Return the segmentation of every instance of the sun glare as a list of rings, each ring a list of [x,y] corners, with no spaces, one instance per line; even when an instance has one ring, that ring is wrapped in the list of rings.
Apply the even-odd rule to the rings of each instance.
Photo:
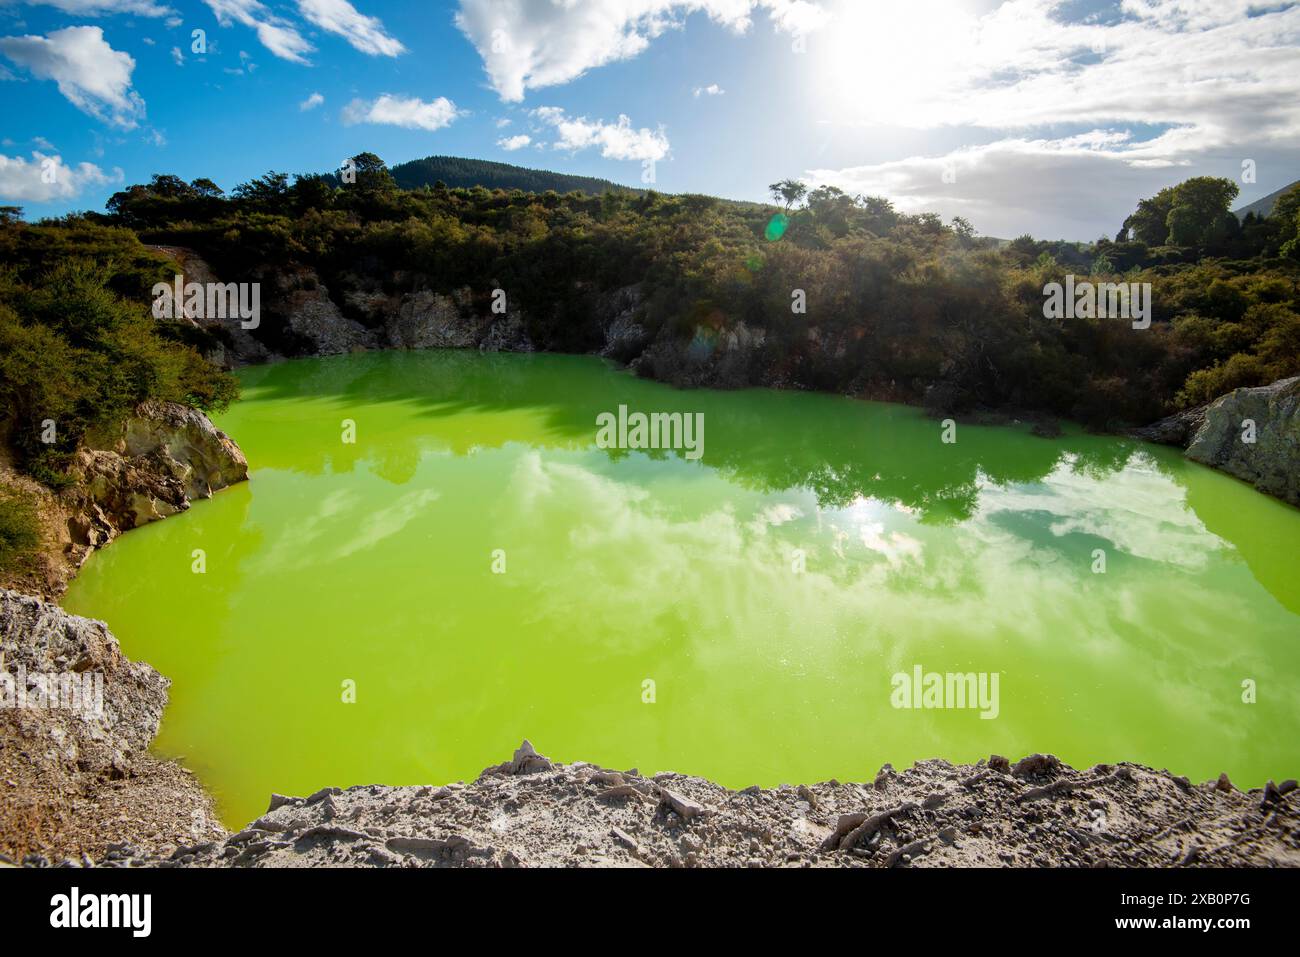
[[[821,46],[809,52],[820,60],[822,74],[815,94],[835,110],[828,119],[842,122],[910,126],[930,125],[948,92],[963,73],[974,34],[974,18],[959,5],[938,0],[913,0],[907,3],[852,3],[839,7],[834,21],[821,38]]]

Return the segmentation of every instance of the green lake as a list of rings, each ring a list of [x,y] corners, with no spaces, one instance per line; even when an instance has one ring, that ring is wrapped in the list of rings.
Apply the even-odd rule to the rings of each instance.
[[[1204,781],[1224,771],[1242,788],[1300,773],[1300,512],[1164,448],[1073,431],[1049,440],[1019,428],[958,425],[953,444],[917,409],[817,394],[672,390],[583,356],[381,352],[244,369],[244,398],[216,421],[247,453],[252,478],[177,516],[132,532],[89,560],[63,603],[72,612],[106,620],[130,657],[148,662],[174,681],[156,750],[183,758],[217,796],[227,823],[237,828],[264,811],[271,792],[304,795],[327,785],[449,783],[506,759],[525,736],[553,759],[705,775],[733,787],[873,778],[880,766],[940,756],[954,762],[1048,750],[1077,767],[1129,759]],[[703,413],[703,454],[598,448],[596,417],[624,404],[630,411]],[[997,717],[973,708],[895,708],[893,675],[926,672],[998,675]]]

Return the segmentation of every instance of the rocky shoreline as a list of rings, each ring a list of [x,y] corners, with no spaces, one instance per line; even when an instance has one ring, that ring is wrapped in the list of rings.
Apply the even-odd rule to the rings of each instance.
[[[54,604],[90,554],[126,531],[189,509],[191,502],[247,479],[248,465],[239,447],[196,409],[173,403],[147,402],[138,407],[116,433],[87,442],[75,455],[70,488],[54,493],[0,463],[0,481],[33,498],[41,525],[41,547],[29,566],[0,585],[0,615],[0,670],[10,677],[0,692],[39,694],[48,683],[74,687],[82,676],[102,676],[102,700],[97,715],[81,709],[0,706],[0,854],[17,860],[29,854],[89,861],[123,841],[149,847],[223,832],[210,797],[191,772],[148,751],[165,707],[170,681],[146,664],[127,661],[106,624],[70,615]]]
[[[1300,812],[1294,780],[1247,792],[1237,790],[1225,776],[1202,785],[1129,762],[1076,771],[1050,755],[1032,754],[1014,763],[995,755],[970,766],[929,759],[899,773],[887,765],[868,783],[828,783],[732,790],[700,777],[551,762],[525,740],[509,761],[485,769],[474,782],[435,786],[325,788],[305,798],[272,795],[267,812],[238,833],[194,838],[168,847],[116,844],[100,859],[64,860],[55,866],[161,867],[954,867],[1173,867],[1300,866]],[[52,866],[48,858],[33,854],[22,861],[26,866]]]

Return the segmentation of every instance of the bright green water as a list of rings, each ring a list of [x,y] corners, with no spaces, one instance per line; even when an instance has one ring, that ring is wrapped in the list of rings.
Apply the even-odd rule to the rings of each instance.
[[[1300,733],[1300,513],[1165,449],[1076,434],[1049,441],[1012,429],[960,426],[953,445],[918,410],[806,393],[674,391],[581,357],[379,352],[247,369],[245,398],[218,422],[247,452],[252,480],[169,520],[132,532],[89,561],[65,601],[71,611],[107,620],[129,656],[149,662],[175,681],[157,748],[184,757],[218,796],[232,826],[261,814],[272,791],[304,795],[324,785],[438,783],[465,778],[507,757],[525,735],[555,759],[704,774],[732,786],[872,777],[881,764],[1052,751],[1076,766],[1131,759],[1203,780],[1226,770],[1239,786],[1297,774]],[[704,458],[596,449],[595,416],[622,403],[632,410],[704,412]],[[928,672],[999,672],[1000,715],[987,721],[974,710],[895,710],[890,677],[920,665]],[[1242,703],[1242,680],[1257,681],[1258,703]],[[356,421],[356,444],[342,442],[342,419]],[[206,551],[206,574],[192,572],[193,550]],[[493,549],[505,550],[505,574],[493,574]],[[1106,573],[1093,573],[1094,549],[1106,552]],[[356,703],[344,703],[344,681],[355,681]],[[655,702],[643,702],[644,680],[654,680]],[[795,573],[795,548],[805,551],[806,571]]]

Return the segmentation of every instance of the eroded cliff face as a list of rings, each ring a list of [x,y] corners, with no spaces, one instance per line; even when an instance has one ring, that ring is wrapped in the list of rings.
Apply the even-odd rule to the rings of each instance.
[[[37,598],[0,588],[0,852],[17,861],[36,850],[48,859],[106,857],[114,844],[126,843],[138,850],[224,834],[203,789],[188,771],[147,753],[167,702],[170,682],[147,664],[127,659],[105,623],[75,616]]]
[[[190,508],[190,502],[247,479],[248,466],[241,449],[200,411],[177,403],[143,402],[114,434],[78,449],[70,471],[72,486],[56,494],[9,468],[0,469],[0,483],[19,488],[37,503],[43,541],[32,567],[15,572],[0,584],[54,600],[66,590],[67,584],[94,549],[104,546],[123,532]]]
[[[1260,387],[1237,389],[1204,406],[1169,417],[1132,433],[1138,438],[1184,448],[1188,458],[1221,470],[1293,505],[1300,506],[1300,375]]]
[[[79,450],[72,471],[77,483],[62,496],[70,511],[69,528],[71,546],[87,550],[104,545],[122,532],[188,509],[191,501],[209,497],[216,491],[247,479],[248,464],[240,448],[200,411],[177,403],[143,402],[111,441]]]

